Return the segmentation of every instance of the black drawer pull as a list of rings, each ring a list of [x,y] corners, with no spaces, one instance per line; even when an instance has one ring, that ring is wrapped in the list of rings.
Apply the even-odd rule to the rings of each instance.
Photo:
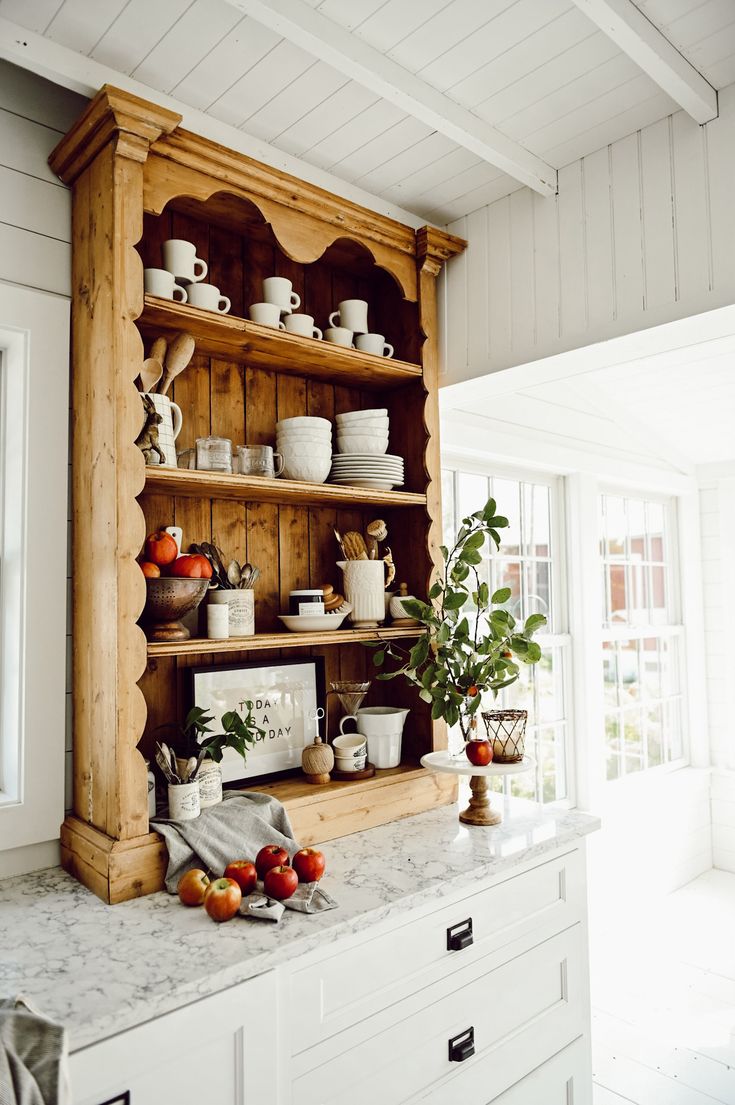
[[[469,918],[464,921],[447,929],[447,950],[452,951],[458,951],[466,948],[473,944],[473,929],[472,918]]]
[[[448,1054],[450,1062],[463,1062],[475,1054],[474,1035],[474,1027],[471,1027],[448,1041]]]

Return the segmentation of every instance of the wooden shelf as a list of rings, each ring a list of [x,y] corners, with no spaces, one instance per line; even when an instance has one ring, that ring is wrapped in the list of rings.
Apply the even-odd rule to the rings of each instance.
[[[197,638],[176,642],[149,642],[147,648],[150,657],[227,653],[247,651],[257,651],[281,648],[297,648],[321,646],[332,644],[337,645],[417,637],[421,631],[420,627],[401,628],[379,627],[375,629],[343,629],[320,632],[281,632],[258,634],[253,636],[218,640],[206,638]]]
[[[229,784],[232,790],[244,787],[248,789],[273,794],[291,810],[301,805],[310,804],[316,795],[332,795],[345,790],[358,794],[367,792],[383,785],[387,782],[424,777],[427,770],[417,763],[406,762],[392,769],[377,769],[373,778],[361,780],[333,780],[326,784],[316,786],[308,782],[304,775],[270,783],[263,782],[251,784],[246,780],[240,784]]]
[[[422,378],[422,368],[418,365],[368,354],[326,342],[281,331],[245,320],[146,295],[144,312],[137,322],[145,334],[153,336],[186,330],[194,336],[198,353],[228,361],[241,361],[257,367],[324,380],[334,384],[349,384],[364,387],[397,387]]]
[[[152,466],[146,468],[145,492],[197,498],[210,498],[248,502],[266,502],[287,505],[332,505],[337,507],[368,506],[400,507],[426,504],[426,494],[393,490],[389,491],[332,484],[319,484],[281,479],[268,479],[223,473],[184,469],[160,468]]]

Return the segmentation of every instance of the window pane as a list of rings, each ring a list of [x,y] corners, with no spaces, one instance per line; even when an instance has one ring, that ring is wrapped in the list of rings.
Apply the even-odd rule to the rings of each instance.
[[[442,469],[442,509],[443,543],[449,546],[453,544],[455,537],[455,518],[454,471],[447,469]]]
[[[522,487],[523,509],[523,552],[525,556],[548,558],[550,554],[550,535],[549,490],[546,486],[524,483]]]
[[[654,767],[680,757],[683,749],[680,660],[680,627],[675,627],[670,590],[673,531],[668,529],[670,512],[664,504],[640,498],[604,495],[600,497],[602,563],[605,592],[605,626],[627,625],[644,628],[642,637],[625,641],[603,640],[603,692],[607,712],[606,725],[607,779],[612,779]]]
[[[456,518],[457,529],[463,518],[483,508],[489,496],[489,485],[488,480],[485,476],[461,472],[458,475],[458,506]]]
[[[544,650],[541,659],[534,669],[536,688],[536,704],[538,722],[562,721],[565,715],[562,672],[562,649],[549,647]]]
[[[524,619],[533,613],[541,613],[547,617],[549,631],[552,627],[550,565],[548,561],[532,561],[525,564],[525,575],[522,610],[521,612]]]
[[[509,527],[500,531],[501,543],[501,552],[507,556],[519,555],[521,548],[521,521],[520,482],[498,478],[493,478],[492,483],[492,494],[496,501],[499,514],[508,517]]]

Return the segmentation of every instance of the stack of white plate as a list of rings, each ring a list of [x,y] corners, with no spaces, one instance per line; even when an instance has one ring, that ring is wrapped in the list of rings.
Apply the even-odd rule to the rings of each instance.
[[[336,415],[337,431],[337,454],[361,454],[379,455],[387,453],[389,437],[389,421],[387,408],[347,412]]]
[[[389,455],[356,454],[340,454],[333,456],[329,483],[344,484],[361,487],[386,490],[402,486],[404,482],[404,462],[402,457]]]
[[[280,420],[276,425],[276,450],[283,456],[284,466],[282,474],[284,478],[317,483],[324,483],[331,468],[332,444],[332,427],[330,421],[321,417],[301,416]]]

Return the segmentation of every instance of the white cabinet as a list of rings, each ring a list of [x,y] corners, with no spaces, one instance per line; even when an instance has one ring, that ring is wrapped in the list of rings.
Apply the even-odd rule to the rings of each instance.
[[[75,1105],[203,1105],[451,1105],[591,1105],[589,988],[584,851],[573,846],[499,880],[480,882],[473,893],[459,893],[331,942],[268,973],[73,1054],[71,1061]]]
[[[274,972],[270,972],[72,1054],[70,1064],[74,1105],[129,1105],[274,1105],[277,1100],[276,987]]]

